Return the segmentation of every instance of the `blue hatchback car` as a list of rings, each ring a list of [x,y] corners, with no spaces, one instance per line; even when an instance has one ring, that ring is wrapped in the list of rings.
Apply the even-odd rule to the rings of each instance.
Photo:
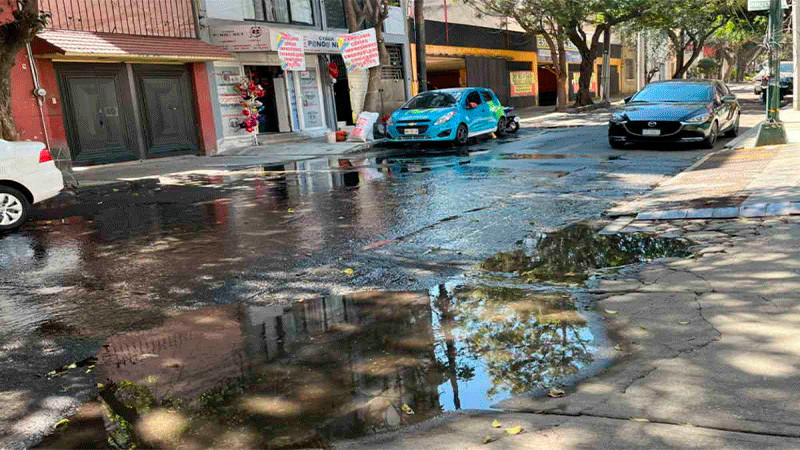
[[[465,145],[470,138],[495,132],[504,127],[505,116],[504,109],[495,95],[489,88],[456,88],[422,92],[410,100],[401,108],[393,113],[387,125],[387,133],[389,138],[395,141],[412,142],[452,142],[458,145]]]

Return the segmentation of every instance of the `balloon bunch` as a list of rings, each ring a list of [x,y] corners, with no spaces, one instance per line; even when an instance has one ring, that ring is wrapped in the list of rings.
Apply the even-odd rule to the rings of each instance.
[[[241,105],[243,106],[242,115],[243,117],[239,124],[240,127],[244,129],[249,133],[253,133],[259,122],[261,114],[264,108],[263,104],[256,99],[265,96],[265,91],[261,85],[257,85],[253,80],[243,80],[241,83],[235,86],[236,90],[242,97]]]

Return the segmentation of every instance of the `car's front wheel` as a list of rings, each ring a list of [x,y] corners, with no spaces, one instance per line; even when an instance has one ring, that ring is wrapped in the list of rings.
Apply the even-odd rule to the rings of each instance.
[[[703,149],[704,148],[710,149],[713,148],[716,142],[719,132],[719,128],[718,124],[715,120],[712,124],[709,134],[702,142]]]
[[[461,123],[458,127],[455,134],[454,143],[458,146],[463,146],[467,145],[469,138],[469,134],[467,124]]]
[[[498,121],[496,132],[497,136],[505,133],[506,131],[507,121],[505,117],[501,117]]]
[[[30,207],[29,201],[22,193],[15,189],[4,186],[0,186],[0,232],[15,230],[21,226],[27,218]]]

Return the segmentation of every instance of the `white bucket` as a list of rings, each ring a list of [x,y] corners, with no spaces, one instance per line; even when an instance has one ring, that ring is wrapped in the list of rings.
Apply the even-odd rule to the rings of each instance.
[[[328,145],[329,144],[334,144],[337,142],[336,139],[336,132],[328,132],[326,135]]]

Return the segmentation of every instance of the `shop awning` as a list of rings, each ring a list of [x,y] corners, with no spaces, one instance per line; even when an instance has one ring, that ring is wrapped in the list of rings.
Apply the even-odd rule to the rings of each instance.
[[[141,36],[66,30],[46,30],[39,33],[33,43],[33,50],[37,57],[68,60],[86,60],[139,62],[199,62],[229,60],[235,60],[234,56],[222,48],[204,42],[198,39]]]

